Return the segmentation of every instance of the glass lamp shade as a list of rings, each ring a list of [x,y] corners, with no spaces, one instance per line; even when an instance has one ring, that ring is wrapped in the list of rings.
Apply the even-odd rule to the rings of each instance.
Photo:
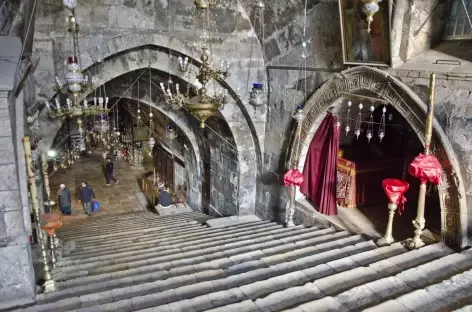
[[[73,10],[76,6],[77,4],[77,0],[63,0],[63,5],[69,9],[69,10]]]
[[[259,83],[253,83],[253,87],[251,92],[250,93],[249,103],[251,106],[258,107],[264,105],[264,101],[263,84]]]

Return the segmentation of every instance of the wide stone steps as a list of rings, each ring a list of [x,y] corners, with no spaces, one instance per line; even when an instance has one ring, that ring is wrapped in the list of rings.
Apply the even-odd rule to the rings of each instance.
[[[67,280],[56,283],[59,291],[37,295],[37,304],[17,311],[38,312],[53,311],[57,312],[72,311],[82,312],[129,311],[185,312],[208,311],[216,312],[273,311],[305,312],[310,311],[451,311],[457,308],[464,312],[472,302],[472,252],[455,253],[441,244],[434,244],[409,252],[399,243],[380,248],[365,237],[332,228],[323,229],[300,226],[285,228],[278,224],[266,221],[254,221],[213,228],[201,224],[208,218],[197,213],[188,213],[169,216],[159,216],[149,213],[93,220],[66,228],[59,235],[61,239],[66,235],[69,246],[58,263],[59,267],[67,276]]]
[[[297,271],[258,281],[235,288],[229,289],[234,294],[239,293],[239,295],[226,300],[226,305],[219,306],[207,294],[196,297],[191,297],[154,307],[148,311],[207,311],[210,303],[216,311],[240,311],[241,304],[250,307],[249,298],[253,303],[253,307],[247,311],[279,311],[304,302],[324,297],[328,294],[338,293],[353,286],[378,279],[383,262],[392,260],[393,263],[402,264],[397,268],[401,271],[415,265],[415,263],[427,262],[448,254],[452,252],[441,245],[434,245],[426,247],[424,253],[420,250],[391,257],[404,247],[398,244],[393,246],[374,249],[363,254],[347,255],[339,260],[329,261],[321,261],[317,263],[309,262],[302,258],[284,264],[282,266],[299,269]],[[373,255],[372,251],[378,253]],[[338,311],[336,308],[331,311]]]
[[[156,226],[173,226],[188,224],[200,224],[205,222],[209,217],[196,213],[192,213],[175,215],[175,218],[167,217],[160,217],[151,213],[139,213],[135,220],[131,220],[129,221],[125,219],[121,220],[117,218],[108,224],[103,221],[88,224],[86,223],[79,227],[71,225],[67,225],[57,233],[64,240],[72,239],[83,242],[96,240],[97,236],[100,237],[125,237],[130,234],[137,233],[144,231],[153,231]],[[132,216],[127,218],[135,219]]]
[[[226,231],[221,229],[211,229],[201,226],[186,227],[184,228],[177,227],[164,229],[160,232],[153,232],[151,235],[143,234],[138,237],[129,240],[115,241],[108,243],[102,241],[93,245],[85,246],[82,245],[76,246],[75,250],[65,254],[69,256],[67,260],[77,260],[76,264],[80,263],[80,259],[91,259],[91,257],[97,258],[102,255],[106,255],[130,252],[142,249],[150,249],[154,247],[162,249],[168,249],[167,245],[172,247],[183,246],[182,244],[176,245],[180,241],[190,244],[195,241],[200,242],[212,241],[215,238],[225,238],[232,237],[235,233],[256,234],[271,229],[282,228],[282,226],[273,223],[269,225],[268,221],[262,221],[252,225],[247,226],[251,228],[231,228]]]

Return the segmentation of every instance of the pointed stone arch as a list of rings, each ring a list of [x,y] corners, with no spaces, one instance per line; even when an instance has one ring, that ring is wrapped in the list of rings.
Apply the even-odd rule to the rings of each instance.
[[[261,168],[261,162],[262,152],[260,146],[263,136],[260,131],[263,127],[256,131],[257,121],[254,123],[246,108],[238,99],[230,98],[229,102],[221,112],[233,135],[237,148],[237,153],[239,165],[238,190],[238,199],[239,215],[254,215],[255,211],[257,175]],[[111,55],[103,60],[100,64],[100,74],[97,78],[97,83],[101,85],[118,77],[132,71],[141,70],[149,67],[159,71],[172,74],[179,77],[187,83],[195,87],[194,82],[186,75],[175,70],[169,62],[169,54],[163,48],[150,44],[142,46],[134,47],[124,51],[115,48],[116,53]],[[225,85],[231,94],[236,94],[229,85]],[[89,68],[97,65],[99,63],[87,63]],[[46,92],[50,97],[54,96],[54,91]],[[194,66],[193,70],[197,70],[196,64],[191,66]],[[87,97],[88,93],[82,96]],[[130,46],[129,42],[126,46]]]
[[[290,163],[297,166],[302,172],[309,145],[327,110],[340,98],[346,93],[354,94],[368,91],[387,101],[391,105],[401,114],[418,135],[420,140],[424,145],[424,135],[427,106],[416,94],[403,83],[386,72],[370,67],[360,66],[346,70],[327,81],[316,91],[308,101],[304,109],[306,116],[302,125],[302,141],[300,157],[297,164],[293,150],[290,155]],[[443,183],[438,187],[441,209],[441,241],[452,248],[462,248],[469,245],[467,229],[468,225],[467,212],[467,203],[465,197],[465,190],[458,160],[447,137],[438,121],[434,118],[433,125],[433,142],[436,148],[435,155],[441,162],[443,169]],[[303,196],[298,192],[297,197]]]

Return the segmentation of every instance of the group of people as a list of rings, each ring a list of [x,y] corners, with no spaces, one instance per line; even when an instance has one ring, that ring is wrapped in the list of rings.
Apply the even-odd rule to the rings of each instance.
[[[91,186],[87,182],[82,182],[78,194],[78,201],[82,204],[84,211],[85,215],[91,216],[92,212],[92,203],[95,198],[95,193]],[[60,210],[63,215],[71,215],[72,202],[71,191],[65,184],[61,184],[59,189],[57,193],[58,201]],[[105,173],[106,185],[109,186],[111,181],[113,181],[117,184],[119,183],[114,174],[114,165],[110,158],[107,158],[107,161],[105,165]]]
[[[78,194],[78,199],[82,206],[86,215],[91,216],[92,212],[92,204],[95,199],[95,193],[91,186],[87,182],[82,182]],[[71,191],[65,184],[61,184],[57,194],[60,210],[63,215],[71,215],[71,208],[72,204]],[[160,183],[158,186],[159,193],[158,198],[158,208],[169,208],[173,207],[175,203],[180,201],[174,199],[166,184]],[[117,184],[119,183],[114,174],[114,165],[110,158],[106,158],[105,173],[106,186],[109,186],[112,180]]]

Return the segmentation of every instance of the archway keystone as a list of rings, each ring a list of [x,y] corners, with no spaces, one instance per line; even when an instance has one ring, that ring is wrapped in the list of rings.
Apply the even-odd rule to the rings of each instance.
[[[373,68],[364,66],[360,66],[346,70],[327,81],[318,89],[308,101],[304,109],[307,114],[302,126],[302,141],[300,159],[295,160],[293,150],[290,156],[290,163],[297,166],[302,172],[309,145],[325,113],[333,104],[338,99],[349,93],[353,94],[368,91],[387,101],[391,105],[402,115],[419,137],[420,141],[424,144],[424,132],[427,107],[421,99],[403,83],[386,72]],[[441,162],[443,170],[443,183],[438,187],[441,209],[441,241],[451,247],[459,249],[469,245],[467,229],[468,222],[467,217],[467,203],[463,195],[465,191],[458,161],[448,139],[437,120],[433,120],[433,139],[434,153]],[[298,192],[297,197],[303,196]]]

